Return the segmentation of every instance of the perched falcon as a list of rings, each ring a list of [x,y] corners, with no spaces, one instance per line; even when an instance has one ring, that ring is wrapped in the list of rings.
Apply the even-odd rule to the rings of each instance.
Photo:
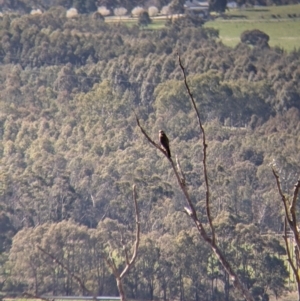
[[[167,153],[168,157],[171,158],[171,154],[169,146],[169,140],[168,138],[164,132],[165,131],[160,130],[159,133],[159,140],[162,147],[163,148],[164,148]]]

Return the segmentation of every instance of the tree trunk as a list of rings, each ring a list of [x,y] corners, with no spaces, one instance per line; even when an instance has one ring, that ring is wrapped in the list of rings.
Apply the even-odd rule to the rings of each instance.
[[[230,289],[229,280],[229,276],[227,272],[225,271],[224,287],[225,297],[225,301],[229,301],[229,293]]]
[[[182,272],[180,268],[180,280],[179,278],[180,282],[180,301],[183,301],[184,299],[184,290],[182,278]]]
[[[116,280],[118,289],[120,295],[121,301],[126,301],[125,293],[124,290],[122,280],[119,276]]]

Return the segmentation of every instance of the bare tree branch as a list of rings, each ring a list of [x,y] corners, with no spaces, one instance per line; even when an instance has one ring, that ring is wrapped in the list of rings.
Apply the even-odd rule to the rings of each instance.
[[[138,117],[135,114],[136,118],[137,124],[143,134],[152,145],[160,150],[170,162],[177,179],[178,182],[186,198],[186,200],[194,215],[197,216],[195,209],[188,193],[185,182],[182,179],[179,174],[173,161],[171,157],[168,157],[167,153],[156,143],[151,139],[147,133],[140,124]]]
[[[114,274],[121,299],[121,301],[125,301],[126,300],[125,293],[123,287],[122,280],[128,272],[133,265],[137,257],[138,250],[140,239],[140,224],[139,211],[137,201],[136,187],[137,186],[133,185],[133,197],[135,212],[135,220],[136,226],[135,237],[135,241],[133,247],[133,253],[129,261],[129,257],[128,252],[124,242],[123,243],[123,238],[121,239],[122,245],[125,255],[125,266],[122,272],[119,272],[119,271],[111,255],[109,255],[109,257],[105,259],[108,265]]]
[[[192,93],[191,92],[190,88],[187,82],[187,79],[185,69],[181,61],[180,55],[178,53],[178,61],[184,77],[184,81],[186,89],[192,102],[192,104],[197,116],[198,123],[202,133],[203,157],[203,165],[205,181],[206,189],[206,211],[212,235],[212,240],[214,244],[215,242],[215,228],[214,228],[210,210],[210,190],[208,180],[207,163],[207,148],[206,137],[204,129],[197,106]]]
[[[54,301],[54,299],[52,298],[46,298],[42,296],[36,295],[28,292],[24,292],[22,295],[24,298],[37,299],[45,301]]]
[[[221,250],[211,238],[207,233],[201,222],[198,217],[194,206],[188,193],[187,188],[185,184],[182,180],[171,157],[170,159],[165,152],[163,152],[170,162],[176,177],[181,189],[185,196],[187,202],[189,206],[184,208],[185,212],[191,217],[202,238],[208,243],[218,259],[224,268],[230,276],[233,282],[234,286],[242,292],[247,301],[254,301],[248,290],[245,286],[241,281],[238,276],[233,270],[231,266],[223,254]],[[155,146],[156,144],[147,134],[145,130],[140,125],[138,117],[136,115],[137,124],[144,136],[148,139],[151,144]]]
[[[180,173],[181,177],[181,181],[184,186],[186,185],[186,180],[185,175],[182,170],[180,163],[180,162],[177,155],[176,154],[176,158],[177,168]]]
[[[292,222],[289,216],[288,205],[288,201],[282,191],[279,177],[277,173],[273,167],[272,170],[274,177],[275,177],[278,190],[280,197],[281,195],[281,200],[282,200],[285,212],[285,215],[287,220],[290,226]]]
[[[288,259],[289,262],[295,276],[298,277],[296,276],[297,274],[299,278],[299,276],[297,270],[296,266],[295,266],[293,261],[292,258],[290,249],[288,241],[287,228],[287,220],[285,217],[284,226],[284,236],[283,236],[285,243]]]
[[[163,153],[168,159],[170,161],[171,158],[169,158],[167,153],[166,150],[165,150],[158,144],[153,141],[146,132],[140,125],[139,119],[138,118],[135,112],[136,111],[133,111],[135,115],[137,124],[144,135],[147,139],[152,145]]]
[[[122,279],[128,271],[133,265],[136,259],[139,245],[140,239],[140,227],[139,212],[137,202],[136,191],[136,187],[137,186],[133,185],[133,196],[135,211],[136,232],[135,237],[134,248],[132,256],[130,260],[126,265],[126,266],[122,272],[121,271],[120,278]]]
[[[122,246],[124,251],[126,264],[129,264],[129,259],[128,252],[126,246],[125,242],[124,244],[123,234],[121,232],[121,240]]]
[[[292,201],[290,208],[290,212],[292,216],[293,222],[294,222],[296,226],[297,225],[296,214],[296,203],[298,195],[300,185],[300,181],[299,179],[295,185],[294,184],[294,189]]]
[[[115,278],[119,277],[119,275],[118,270],[112,257],[110,255],[109,258],[105,258],[105,260],[108,265],[111,269],[115,277]]]
[[[294,187],[293,197],[292,202],[289,209],[288,208],[288,201],[287,197],[283,194],[281,186],[279,177],[277,173],[274,168],[272,168],[273,174],[276,180],[276,182],[279,194],[281,197],[284,207],[285,212],[285,216],[294,235],[294,238],[297,245],[299,252],[300,250],[300,240],[299,231],[297,226],[296,213],[296,201],[297,199],[300,186],[300,180],[298,180]]]
[[[125,301],[125,293],[123,287],[122,280],[133,265],[137,257],[138,250],[140,239],[140,224],[139,211],[137,201],[136,187],[137,186],[133,185],[133,197],[135,212],[135,221],[136,225],[135,238],[132,255],[130,259],[128,253],[127,249],[122,236],[121,241],[125,255],[125,262],[126,264],[122,272],[119,272],[111,253],[104,259],[112,271],[116,279],[117,285],[120,295],[122,301]],[[47,251],[41,247],[37,246],[38,249],[49,257],[66,271],[73,278],[77,281],[84,293],[87,293],[94,296],[94,300],[96,297],[85,285],[82,279],[68,268],[64,263],[59,260],[52,254]],[[162,151],[166,155],[165,151],[160,148],[159,146],[154,143],[154,145]],[[48,299],[38,296],[41,300],[49,301]],[[32,295],[28,293],[23,293],[28,295]]]
[[[289,263],[292,269],[297,282],[298,293],[298,297],[300,301],[300,278],[299,274],[300,270],[299,263],[300,244],[300,240],[299,231],[297,226],[296,211],[296,206],[300,185],[300,179],[294,186],[292,201],[288,209],[289,204],[289,200],[284,194],[282,190],[280,181],[279,176],[274,168],[271,169],[276,180],[276,185],[284,207],[285,216],[284,233],[284,237],[287,254]],[[288,222],[289,227],[293,233],[293,238],[295,243],[296,253],[295,251],[296,259],[296,265],[293,261],[289,244],[288,245],[287,224]]]
[[[87,288],[84,283],[82,279],[77,275],[73,272],[65,265],[52,254],[47,251],[41,247],[39,246],[36,247],[41,251],[41,252],[45,254],[49,257],[56,263],[63,268],[63,270],[67,271],[67,272],[71,277],[77,281],[83,291],[89,294],[94,296],[94,293]]]
[[[237,274],[236,274],[218,246],[217,246],[215,238],[215,230],[212,221],[210,210],[210,195],[208,179],[207,165],[206,160],[207,156],[206,151],[207,147],[204,128],[201,121],[199,112],[196,106],[194,99],[187,82],[184,68],[179,57],[179,63],[184,75],[184,79],[187,90],[192,102],[197,115],[198,121],[200,127],[202,132],[203,154],[203,163],[205,180],[206,190],[206,211],[209,224],[212,233],[212,237],[209,236],[206,231],[198,217],[194,206],[188,193],[183,172],[181,168],[178,159],[177,161],[178,171],[176,168],[172,158],[168,157],[166,153],[150,138],[146,132],[142,127],[136,114],[135,113],[137,124],[143,134],[152,145],[162,151],[165,156],[167,157],[170,162],[180,187],[185,196],[187,203],[190,207],[184,207],[185,212],[191,217],[202,238],[208,243],[221,264],[227,272],[232,280],[234,285],[244,296],[247,301],[255,301],[246,287],[242,282]],[[179,173],[182,175],[180,177]]]

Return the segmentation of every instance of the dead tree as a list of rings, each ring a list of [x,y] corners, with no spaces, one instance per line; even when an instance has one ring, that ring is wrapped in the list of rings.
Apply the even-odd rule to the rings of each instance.
[[[83,295],[88,294],[93,296],[94,300],[96,300],[96,295],[91,291],[87,288],[83,280],[76,274],[72,271],[61,261],[56,258],[57,257],[53,255],[43,248],[39,246],[36,247],[43,253],[52,259],[54,263],[55,263],[58,265],[70,275],[79,285],[83,293]],[[40,297],[42,296],[35,296],[39,299],[45,300],[49,300],[50,299]],[[28,296],[31,294],[25,293]]]
[[[137,256],[140,239],[140,223],[138,205],[137,206],[136,189],[134,184],[133,189],[133,197],[135,209],[135,217],[136,227],[135,236],[135,240],[132,253],[131,258],[128,257],[130,257],[126,246],[123,240],[124,239],[121,239],[121,243],[123,248],[125,261],[125,266],[121,272],[119,271],[111,254],[106,258],[106,261],[112,272],[116,280],[117,285],[118,289],[121,299],[121,301],[125,301],[126,299],[125,292],[123,286],[123,280],[125,276],[132,267],[133,266]]]
[[[137,205],[136,188],[133,184],[133,197],[135,212],[135,220],[136,226],[135,237],[131,258],[122,237],[121,242],[123,248],[125,261],[125,265],[124,269],[120,272],[111,254],[112,250],[108,256],[104,254],[105,259],[114,276],[116,280],[118,290],[120,295],[121,301],[125,301],[126,299],[125,292],[123,286],[123,280],[126,275],[132,266],[133,266],[137,256],[140,239],[140,224],[138,204]],[[93,300],[97,301],[97,297],[95,293],[87,288],[82,278],[69,269],[63,262],[59,260],[53,255],[40,246],[36,246],[40,251],[49,257],[72,277],[79,285],[84,295],[87,294],[93,296]],[[40,296],[34,296],[37,298],[44,300],[51,301],[50,299],[44,298]],[[24,296],[33,296],[32,294],[28,293],[24,293]]]
[[[208,233],[198,215],[189,194],[184,173],[181,168],[178,158],[176,158],[176,165],[173,160],[162,147],[152,140],[140,124],[138,117],[136,115],[136,121],[138,126],[143,134],[152,145],[162,152],[169,161],[171,165],[180,187],[185,197],[187,205],[184,209],[195,225],[200,235],[208,244],[215,255],[232,280],[234,287],[238,289],[243,295],[247,301],[255,301],[247,288],[233,269],[230,263],[226,258],[216,241],[216,236],[210,209],[210,188],[208,179],[207,162],[207,145],[205,132],[196,103],[187,82],[186,73],[181,61],[180,56],[178,56],[179,64],[183,73],[185,86],[196,114],[200,131],[202,135],[203,157],[203,162],[202,160],[206,190],[206,214],[208,221],[210,233]]]
[[[273,174],[276,180],[277,187],[284,209],[285,218],[284,227],[284,236],[283,236],[285,243],[286,250],[288,258],[288,261],[290,265],[296,280],[297,284],[298,296],[298,300],[300,301],[300,261],[299,263],[300,243],[299,229],[297,226],[296,207],[300,186],[300,178],[294,186],[293,194],[292,198],[288,197],[283,193],[281,185],[279,175],[273,167]],[[293,246],[290,245],[288,241],[288,226],[292,232],[293,240],[295,245],[294,250],[295,248],[295,258],[292,257],[292,252]]]

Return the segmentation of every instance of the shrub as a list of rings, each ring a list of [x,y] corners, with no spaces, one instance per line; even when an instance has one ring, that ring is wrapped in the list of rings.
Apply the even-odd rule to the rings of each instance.
[[[152,22],[149,16],[148,12],[144,11],[143,13],[139,15],[138,25],[141,26],[147,26]]]
[[[131,11],[133,12],[131,12],[133,16],[138,17],[144,12],[144,8],[139,6],[137,7],[136,7]]]
[[[114,12],[115,15],[120,17],[126,15],[127,11],[127,9],[123,7],[118,7],[120,8],[116,8],[115,7]]]
[[[71,9],[67,10],[66,15],[67,18],[73,18],[78,16],[78,12],[76,8],[69,8]]]
[[[167,6],[163,6],[161,10],[161,14],[164,15],[169,15],[170,13],[170,7],[168,4]]]
[[[99,9],[97,11],[103,16],[108,16],[110,14],[110,10],[105,7],[106,6],[102,6],[97,8]]]
[[[269,36],[265,33],[257,29],[253,29],[255,30],[250,30],[244,31],[241,35],[241,42],[244,43],[252,45],[260,45],[265,44],[267,45],[269,40]]]
[[[153,6],[152,6],[148,8],[148,13],[150,17],[156,16],[157,15],[159,10],[158,9],[157,7]]]
[[[29,13],[32,15],[41,15],[42,13],[43,12],[39,9],[34,9]]]
[[[99,12],[97,11],[92,14],[92,18],[95,20],[100,20],[104,21],[105,20],[104,16]]]

